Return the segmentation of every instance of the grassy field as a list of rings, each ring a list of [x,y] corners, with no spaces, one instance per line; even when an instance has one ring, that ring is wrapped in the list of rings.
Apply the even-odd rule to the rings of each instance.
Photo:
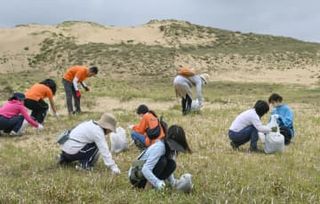
[[[117,118],[120,126],[125,127],[138,121],[134,113],[134,107],[148,100],[147,104],[157,112],[165,117],[169,124],[179,124],[185,128],[190,145],[194,152],[190,155],[179,155],[177,162],[176,178],[187,171],[193,175],[194,191],[190,194],[185,194],[167,189],[161,193],[153,190],[143,191],[133,189],[129,183],[127,173],[131,163],[138,154],[138,150],[132,145],[128,151],[113,156],[122,171],[121,176],[111,176],[110,172],[105,168],[101,159],[92,172],[80,172],[72,168],[60,168],[56,163],[59,147],[55,142],[56,136],[62,129],[69,128],[83,120],[99,118],[103,108],[98,111],[88,111],[76,117],[61,116],[59,120],[49,115],[46,121],[44,130],[40,133],[30,127],[25,136],[13,138],[6,136],[0,138],[0,203],[184,203],[320,203],[320,194],[319,123],[320,101],[319,88],[310,88],[294,85],[237,83],[223,82],[212,82],[204,89],[205,106],[200,114],[193,114],[186,116],[181,115],[179,103],[175,99],[171,79],[167,78],[157,81],[147,80],[133,85],[133,81],[125,81],[108,78],[98,78],[89,81],[93,92],[83,94],[84,110],[95,110],[96,102],[106,97],[118,100],[125,106],[130,103],[126,108],[115,108],[105,100],[105,108],[112,111]],[[281,154],[268,155],[261,153],[254,154],[248,153],[248,145],[242,146],[239,151],[233,151],[230,146],[228,138],[226,134],[229,126],[238,113],[252,106],[257,99],[266,99],[273,92],[277,92],[284,96],[285,102],[291,105],[295,113],[295,125],[297,136],[292,144]],[[2,86],[2,90],[23,90],[30,85],[26,81],[39,81],[42,76],[26,74],[14,79],[13,83]],[[63,90],[60,84],[57,100],[63,100]],[[8,76],[0,75],[0,82],[8,81]],[[269,115],[263,118],[264,122],[268,120]],[[1,100],[6,100],[3,94]],[[60,105],[60,110],[66,108]],[[163,106],[168,103],[173,105]],[[263,149],[262,144],[258,146]]]

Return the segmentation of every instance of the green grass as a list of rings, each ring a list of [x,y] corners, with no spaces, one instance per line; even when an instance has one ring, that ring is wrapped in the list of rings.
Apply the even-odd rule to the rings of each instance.
[[[169,124],[180,124],[185,128],[190,145],[194,152],[190,155],[181,154],[178,158],[177,177],[184,173],[188,172],[193,175],[194,191],[188,195],[167,189],[163,192],[157,192],[153,190],[143,191],[132,188],[127,178],[127,171],[131,163],[138,154],[138,150],[132,146],[128,151],[113,156],[122,171],[120,176],[110,176],[110,172],[105,168],[101,158],[93,172],[79,172],[72,168],[61,168],[56,165],[56,157],[59,152],[59,147],[55,143],[56,135],[65,128],[69,128],[82,121],[89,119],[99,119],[100,113],[96,112],[87,112],[79,116],[70,118],[63,116],[58,121],[50,115],[47,118],[44,131],[38,133],[31,128],[28,129],[27,134],[20,138],[0,137],[0,203],[155,203],[308,203],[320,203],[320,171],[318,126],[320,121],[318,116],[320,104],[319,88],[311,89],[303,86],[291,85],[218,82],[211,83],[204,90],[206,102],[204,109],[200,114],[193,114],[183,117],[180,111],[180,107],[175,98],[170,78],[155,81],[147,80],[135,85],[131,81],[117,80],[101,77],[90,80],[90,84],[94,91],[83,96],[93,103],[101,97],[117,98],[124,103],[145,98],[151,99],[153,104],[160,104],[172,101],[172,107],[167,109],[154,109],[164,115]],[[239,152],[232,151],[226,133],[233,119],[242,111],[252,106],[257,99],[266,99],[272,92],[277,92],[284,96],[285,100],[293,107],[295,114],[295,125],[297,132],[297,136],[293,144],[286,148],[283,154],[266,155],[262,153],[256,154],[247,153],[248,145],[242,146]],[[118,119],[122,127],[137,122],[133,107],[125,109],[114,109],[113,113]],[[20,75],[14,79],[13,89],[28,87],[19,80]],[[39,80],[41,76],[28,74],[24,79],[31,80]],[[0,81],[6,80],[5,76],[1,75]],[[262,119],[267,122],[268,115]],[[61,85],[58,92],[63,92]],[[258,144],[261,149],[263,144]]]

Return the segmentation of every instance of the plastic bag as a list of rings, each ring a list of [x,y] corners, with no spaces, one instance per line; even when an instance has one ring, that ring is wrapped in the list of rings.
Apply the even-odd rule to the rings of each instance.
[[[202,108],[202,104],[201,106],[198,99],[196,99],[192,101],[191,108],[192,111],[197,111],[201,109]]]
[[[116,133],[113,133],[113,131],[110,135],[111,148],[111,152],[118,153],[120,152],[128,149],[128,143],[126,135],[126,132],[124,128],[120,127],[116,128]]]
[[[277,131],[275,132],[271,132],[267,134],[266,135],[265,140],[265,144],[264,149],[265,153],[269,153],[282,152],[284,151],[284,136],[280,134],[279,125],[278,127],[277,121],[277,117],[276,115],[272,115],[269,123],[267,126],[271,128],[277,128]]]
[[[181,177],[176,181],[175,188],[180,191],[187,193],[190,193],[191,192],[193,188],[192,179],[192,175],[188,173],[184,173],[186,174],[181,175]]]

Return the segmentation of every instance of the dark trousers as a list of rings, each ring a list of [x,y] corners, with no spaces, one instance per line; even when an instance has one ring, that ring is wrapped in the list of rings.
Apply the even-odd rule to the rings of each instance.
[[[10,133],[11,131],[18,132],[22,125],[24,118],[22,115],[18,115],[20,116],[15,116],[11,118],[6,118],[2,116],[0,116],[0,130],[2,130],[6,133]]]
[[[181,99],[182,111],[183,114],[188,114],[186,113],[190,112],[191,109],[192,99],[187,93],[185,99],[184,97]]]
[[[168,159],[167,157],[163,156],[159,159],[153,170],[153,173],[158,179],[163,180],[167,179],[175,170],[176,168],[176,162],[172,159]],[[131,184],[136,187],[139,188],[144,188],[148,180],[144,179],[138,182],[137,182],[130,180]]]
[[[70,114],[74,113],[73,112],[73,101],[74,99],[75,111],[77,112],[81,112],[80,103],[80,97],[79,99],[76,95],[76,92],[74,88],[73,83],[68,81],[64,79],[62,81],[66,95],[66,100],[68,112]]]
[[[285,140],[285,145],[289,145],[291,141],[292,135],[292,131],[288,128],[284,126],[281,126],[280,129],[280,133],[284,136]]]
[[[66,164],[70,163],[74,161],[79,161],[83,168],[93,167],[98,158],[98,153],[99,151],[97,145],[94,143],[91,143],[87,144],[77,153],[73,155],[67,153],[63,151],[62,152],[60,156],[60,164]]]
[[[32,111],[31,114],[31,116],[38,122],[42,124],[47,114],[47,112],[49,108],[48,104],[43,100],[41,99],[38,101],[33,100],[29,99],[25,99],[24,104],[26,107]]]
[[[229,137],[236,147],[238,147],[250,141],[250,147],[251,149],[256,150],[257,149],[258,133],[257,129],[255,127],[251,125],[251,126],[246,127],[238,132],[237,132],[230,130],[229,131]]]

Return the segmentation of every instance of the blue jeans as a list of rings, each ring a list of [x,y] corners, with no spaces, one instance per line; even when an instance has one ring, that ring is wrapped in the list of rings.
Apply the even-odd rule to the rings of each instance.
[[[255,127],[251,125],[244,128],[238,132],[237,132],[230,130],[229,131],[229,137],[231,140],[237,147],[246,143],[249,141],[250,141],[250,148],[253,149],[257,149],[257,142],[259,137],[258,136],[258,131]]]
[[[22,125],[24,118],[22,115],[17,115],[19,116],[14,116],[11,118],[6,118],[2,116],[0,116],[0,130],[2,130],[6,133],[10,133],[12,131],[18,132]]]
[[[138,140],[142,143],[145,144],[145,136],[137,132],[133,131],[132,130],[131,136],[133,140]]]

